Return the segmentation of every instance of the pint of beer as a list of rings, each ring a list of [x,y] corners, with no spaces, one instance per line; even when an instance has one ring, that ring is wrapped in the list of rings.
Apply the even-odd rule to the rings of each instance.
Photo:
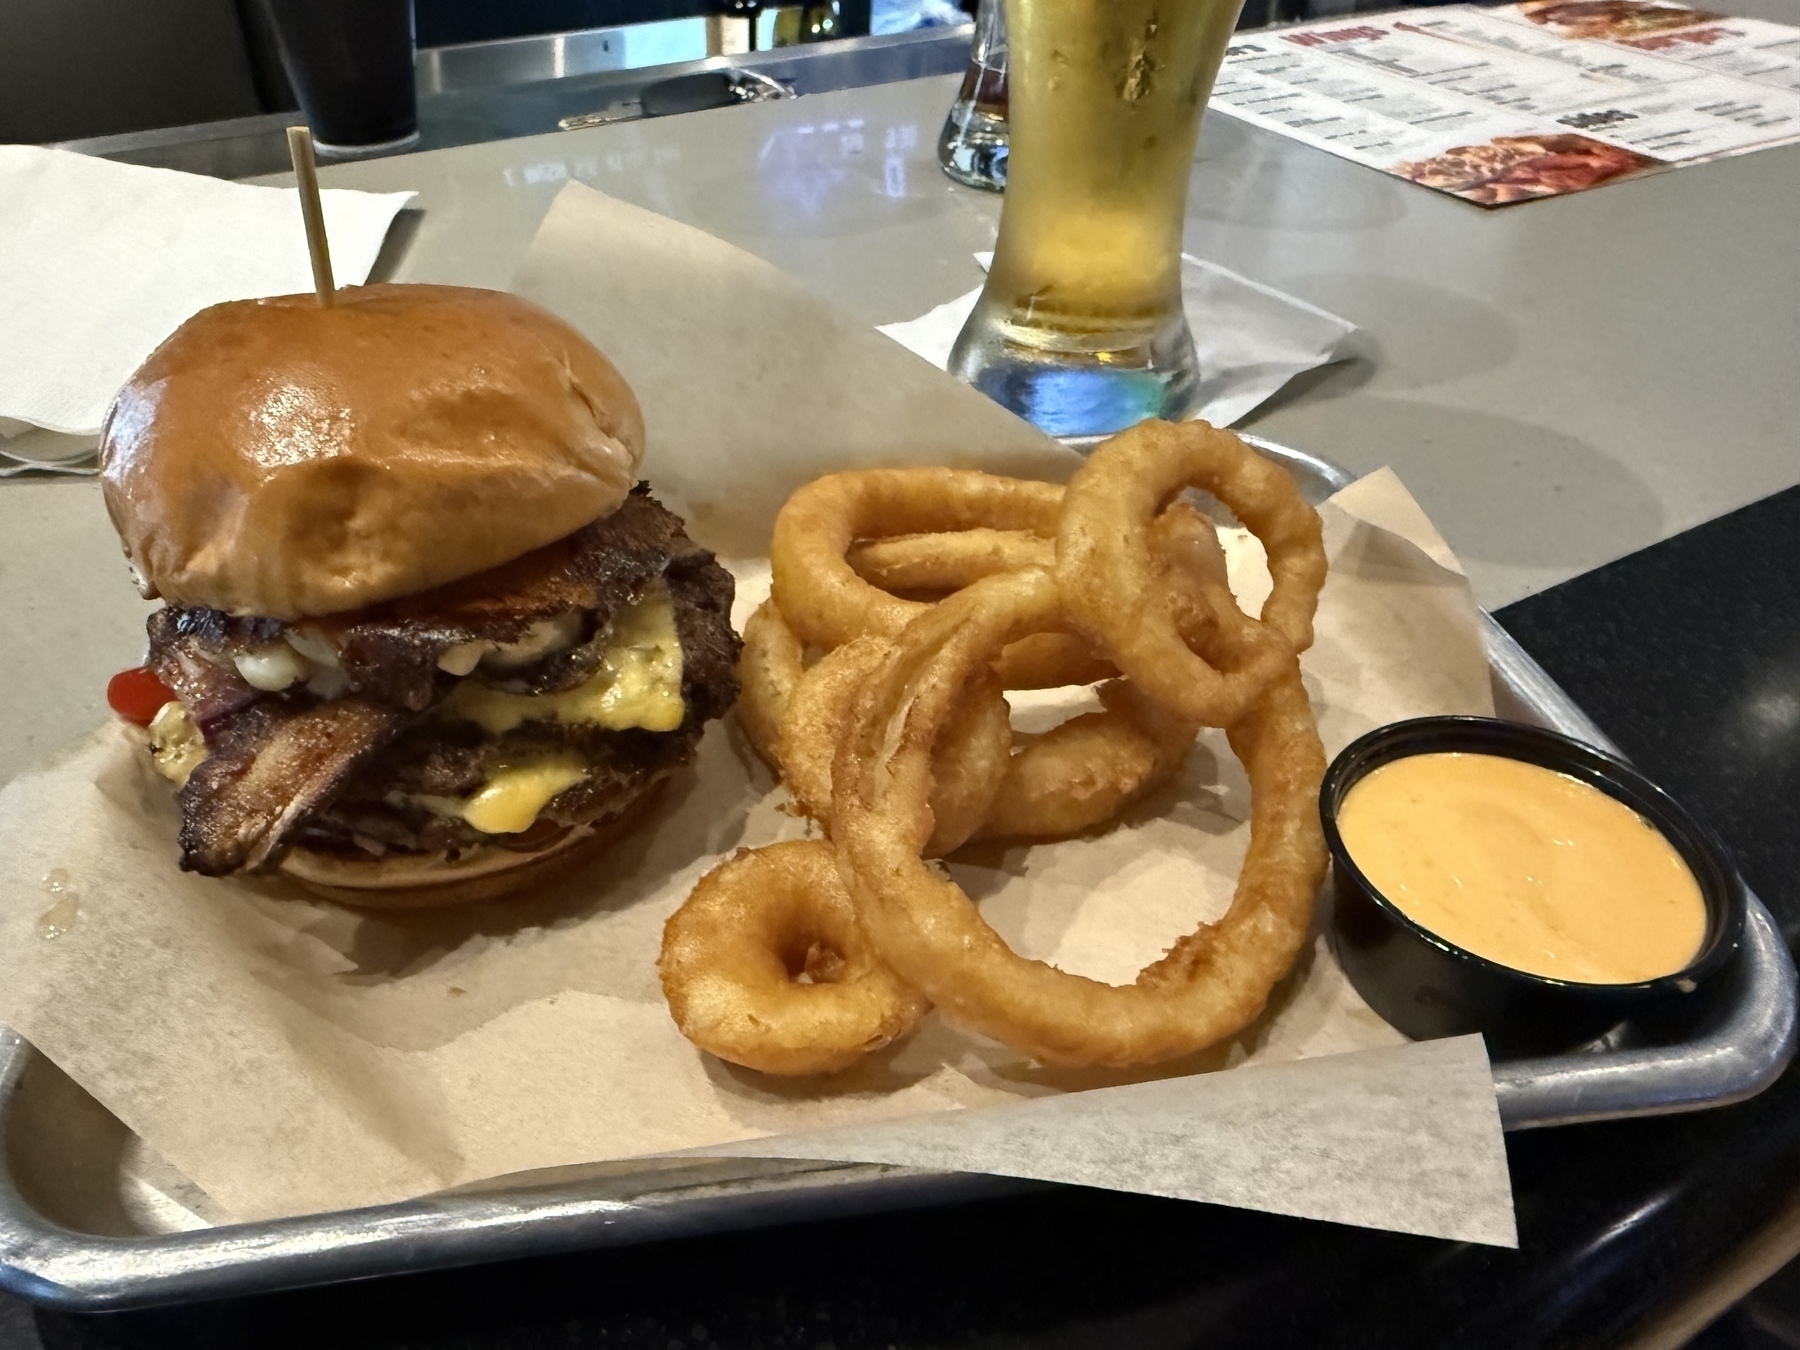
[[[1106,434],[1149,416],[1180,417],[1193,401],[1197,379],[1193,346],[1180,301],[1180,258],[1186,189],[1202,114],[1242,0],[1005,0],[1009,34],[1010,154],[1006,194],[995,257],[984,290],[951,355],[950,370],[1054,435]]]

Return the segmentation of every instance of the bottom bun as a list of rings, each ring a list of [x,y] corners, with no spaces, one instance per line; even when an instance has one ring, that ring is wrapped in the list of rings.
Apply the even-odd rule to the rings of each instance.
[[[399,854],[362,860],[300,847],[291,849],[279,865],[280,873],[319,897],[358,908],[425,908],[466,904],[511,897],[526,889],[544,886],[570,873],[625,835],[658,792],[659,783],[612,818],[577,827],[543,850],[525,853],[497,847],[479,847],[452,861],[443,855]]]

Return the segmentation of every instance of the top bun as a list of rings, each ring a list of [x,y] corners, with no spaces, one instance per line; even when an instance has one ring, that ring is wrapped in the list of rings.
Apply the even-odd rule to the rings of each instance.
[[[289,620],[356,609],[482,572],[565,536],[618,508],[635,482],[643,447],[642,414],[628,385],[611,363],[568,324],[510,293],[453,287],[388,284],[341,289],[328,308],[310,294],[225,303],[200,311],[157,348],[120,391],[103,426],[100,450],[105,501],[146,598]]]

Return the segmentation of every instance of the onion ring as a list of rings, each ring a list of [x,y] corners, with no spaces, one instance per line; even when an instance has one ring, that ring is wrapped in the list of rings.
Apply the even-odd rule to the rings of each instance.
[[[852,546],[846,558],[852,568],[861,578],[890,593],[949,593],[987,576],[1032,566],[1054,568],[1055,540],[1023,530],[999,530],[982,527],[950,532],[909,534],[869,540]],[[1180,564],[1206,580],[1226,582],[1226,562],[1215,526],[1189,503],[1177,500],[1157,517],[1160,546],[1178,556]]]
[[[1181,769],[1199,728],[1164,711],[1127,680],[1110,680],[1097,691],[1106,711],[1078,716],[1040,736],[1028,738],[1016,754],[977,839],[1064,838],[1108,822],[1132,800]],[[1175,565],[1173,576],[1202,595],[1209,585],[1226,586],[1226,560],[1214,525],[1188,503],[1177,500],[1153,522],[1156,544]]]
[[[915,1029],[931,1005],[878,959],[858,928],[852,904],[838,875],[831,846],[823,841],[794,841],[739,852],[707,874],[665,926],[658,970],[671,1014],[685,1038],[722,1059],[771,1074],[797,1075],[836,1072]]]
[[[1058,534],[1056,571],[1069,623],[1168,711],[1200,725],[1229,726],[1241,718],[1266,687],[1295,670],[1297,655],[1312,643],[1311,621],[1327,570],[1318,515],[1300,496],[1290,477],[1229,433],[1200,422],[1175,424],[1147,420],[1099,445],[1070,482]],[[1172,577],[1179,569],[1154,543],[1152,524],[1170,498],[1189,485],[1206,490],[1224,502],[1264,544],[1274,585],[1259,619],[1244,628],[1229,590],[1216,584],[1198,588]],[[1233,658],[1221,669],[1197,653],[1207,631],[1222,625],[1234,628]]]
[[[1122,682],[1110,681],[1100,692],[1107,711],[1077,717],[1043,735],[1021,738],[1009,759],[1002,733],[1003,701],[983,697],[952,715],[937,757],[932,801],[937,822],[925,856],[944,856],[970,838],[1054,838],[1079,833],[1110,820],[1122,806],[1180,767],[1196,729],[1164,714]],[[740,671],[742,716],[754,746],[781,775],[805,813],[830,828],[830,767],[858,685],[878,663],[886,644],[866,637],[840,647],[807,670],[802,645],[771,598],[747,623]],[[887,583],[901,589],[958,589],[986,575],[1054,561],[1054,542],[1028,531],[981,529],[900,536],[859,545],[849,555],[854,566],[869,566]],[[1153,524],[1157,546],[1175,557],[1185,578],[1224,585],[1225,563],[1214,526],[1187,503],[1177,501]],[[1011,647],[1014,653],[1045,651],[1039,644],[1071,642],[1065,634],[1029,634]],[[1105,678],[1114,668],[1090,656],[1083,670],[1068,670],[1074,684]],[[1047,652],[1049,661],[1074,664]]]
[[[1239,1031],[1261,1011],[1274,984],[1289,971],[1305,939],[1326,856],[1315,804],[1325,758],[1296,668],[1272,683],[1228,737],[1248,772],[1252,799],[1251,841],[1234,899],[1224,918],[1183,938],[1128,986],[1111,986],[1012,953],[958,886],[933,872],[918,855],[929,829],[930,745],[965,683],[1004,643],[1060,622],[1060,590],[1049,572],[1030,569],[983,580],[934,607],[896,639],[890,657],[865,685],[856,716],[834,765],[834,835],[859,922],[880,957],[954,1021],[1048,1064],[1124,1066],[1161,1062],[1197,1051]]]
[[[957,590],[986,576],[1030,566],[1054,566],[1054,539],[1025,530],[1001,530],[982,527],[949,532],[911,534],[875,539],[853,545],[846,558],[856,575],[888,593],[943,593]]]
[[[934,782],[930,800],[934,826],[924,851],[935,858],[953,851],[982,827],[1010,770],[1012,739],[1008,707],[998,679],[990,673],[979,674],[946,720],[933,753]],[[806,672],[795,690],[780,730],[780,765],[789,790],[806,813],[829,829],[832,763],[862,684],[887,656],[889,645],[883,638],[860,638],[831,652]]]
[[[1106,711],[1081,714],[1038,736],[1024,738],[975,838],[983,840],[1067,837],[1106,823],[1131,801],[1179,769],[1195,739],[1196,729],[1165,715],[1122,680],[1104,684],[1098,692]]]
[[[754,748],[771,768],[781,773],[780,746],[781,724],[804,670],[804,646],[789,627],[772,599],[759,606],[745,625],[738,668],[740,692],[736,713]]]
[[[828,649],[862,635],[892,636],[923,609],[923,604],[891,596],[857,577],[845,556],[856,541],[896,535],[987,528],[1027,531],[1048,538],[1054,537],[1064,491],[1056,485],[946,468],[905,468],[851,471],[824,476],[796,490],[778,513],[770,549],[774,596],[796,633],[807,641]]]
[[[946,468],[922,467],[850,471],[824,476],[796,490],[777,515],[770,551],[773,598],[799,639],[828,651],[860,636],[892,637],[927,607],[924,602],[891,595],[859,576],[847,557],[856,543],[895,536],[983,530],[1021,532],[1054,539],[1065,490],[1054,484]],[[1086,644],[1059,633],[1045,633],[1024,647],[998,655],[994,665],[1006,688],[1045,688],[1087,683],[1116,673],[1110,665],[1096,662]]]
[[[1179,767],[1193,741],[1194,729],[1169,718],[1119,680],[1099,690],[1107,711],[1080,715],[1041,735],[1020,738],[1011,731],[1008,707],[996,677],[979,677],[948,716],[933,754],[933,830],[923,856],[943,857],[970,839],[1058,838],[1088,830],[1111,819],[1121,807]],[[881,638],[862,638],[838,648],[808,670],[794,690],[781,730],[779,757],[783,780],[802,809],[829,831],[832,763],[862,684],[886,657],[890,644]]]
[[[1154,541],[1164,560],[1170,564],[1170,574],[1204,589],[1213,586],[1229,589],[1228,565],[1216,526],[1190,503],[1177,499],[1155,518],[1152,527]]]

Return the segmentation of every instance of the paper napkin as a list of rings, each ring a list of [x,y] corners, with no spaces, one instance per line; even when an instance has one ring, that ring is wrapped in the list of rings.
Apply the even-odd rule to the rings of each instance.
[[[296,190],[242,184],[34,146],[0,145],[0,383],[0,439],[35,428],[91,438],[117,390],[148,354],[184,320],[206,306],[232,299],[309,291],[313,284]],[[344,286],[366,281],[394,217],[414,193],[379,194],[331,189],[321,193],[336,282]]]
[[[1355,325],[1322,309],[1210,262],[1182,255],[1183,302],[1198,351],[1201,396],[1194,415],[1221,427],[1236,423],[1300,373],[1341,359]],[[977,288],[914,319],[883,326],[881,331],[939,367],[946,367],[951,349],[980,292]],[[985,269],[993,254],[980,252],[975,258]]]

